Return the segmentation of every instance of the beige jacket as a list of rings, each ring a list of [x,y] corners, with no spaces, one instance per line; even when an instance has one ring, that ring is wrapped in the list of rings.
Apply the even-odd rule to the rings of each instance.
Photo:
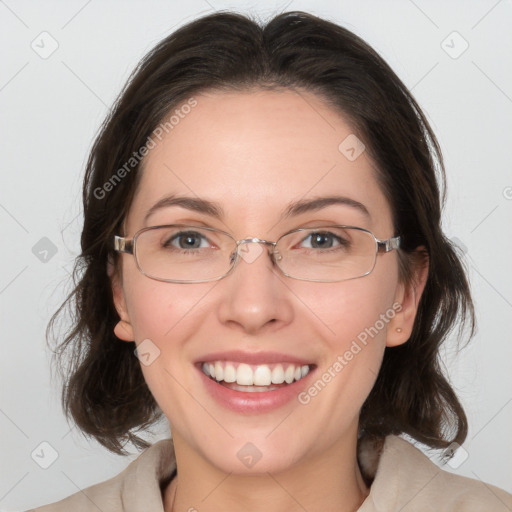
[[[396,436],[388,436],[385,441],[369,495],[360,508],[358,512],[512,512],[512,495],[500,489],[477,480],[465,478],[442,470],[410,443]],[[168,439],[158,442],[146,450],[116,477],[90,487],[59,502],[34,509],[30,512],[130,512],[164,512],[160,483],[165,484],[175,474],[176,464],[172,440]],[[363,471],[372,473],[369,462],[377,457],[375,453],[364,453],[359,455]]]

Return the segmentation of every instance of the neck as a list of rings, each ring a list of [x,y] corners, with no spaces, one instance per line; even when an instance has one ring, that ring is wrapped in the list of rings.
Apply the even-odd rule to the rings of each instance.
[[[335,510],[339,512],[352,512],[358,509],[369,492],[361,475],[357,461],[356,442],[347,443],[342,441],[322,452],[284,471],[244,475],[223,472],[198,455],[182,438],[173,436],[178,470],[178,474],[164,491],[164,512],[190,511],[211,512],[237,512],[242,509],[247,512],[294,512]]]

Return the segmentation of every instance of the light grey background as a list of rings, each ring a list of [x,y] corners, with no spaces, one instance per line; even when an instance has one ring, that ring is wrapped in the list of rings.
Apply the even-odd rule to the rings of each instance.
[[[512,371],[512,276],[509,265],[512,260],[512,136],[512,2],[504,0],[458,1],[294,1],[225,2],[218,0],[165,1],[55,1],[37,2],[0,0],[0,44],[3,49],[0,82],[1,133],[0,223],[1,251],[0,297],[2,336],[0,424],[1,431],[0,510],[21,510],[57,500],[118,473],[132,458],[116,457],[69,427],[60,410],[58,381],[50,379],[49,355],[44,340],[45,325],[69,288],[69,273],[78,250],[81,218],[80,186],[86,158],[96,131],[133,67],[148,50],[177,27],[201,14],[227,8],[253,12],[265,17],[282,10],[306,10],[339,23],[360,35],[378,50],[414,94],[426,112],[440,140],[445,155],[448,178],[448,199],[444,217],[444,231],[464,248],[478,314],[479,330],[473,342],[456,357],[454,343],[447,344],[444,361],[469,415],[470,432],[456,467],[446,469],[488,482],[512,492]],[[168,435],[163,427],[154,439]],[[39,466],[51,463],[55,454],[57,458],[46,470]],[[59,44],[55,52],[48,56],[53,44]]]

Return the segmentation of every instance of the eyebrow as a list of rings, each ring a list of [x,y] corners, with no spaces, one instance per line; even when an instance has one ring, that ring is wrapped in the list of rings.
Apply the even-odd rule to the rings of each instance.
[[[284,210],[281,215],[280,220],[290,217],[313,211],[317,211],[332,205],[342,205],[352,207],[371,219],[371,215],[365,205],[351,198],[340,196],[329,196],[325,197],[295,201],[289,204]],[[196,212],[204,214],[219,219],[224,218],[224,212],[222,208],[218,203],[204,199],[182,196],[171,195],[161,199],[148,210],[144,218],[145,221],[158,210],[166,207],[177,206]]]

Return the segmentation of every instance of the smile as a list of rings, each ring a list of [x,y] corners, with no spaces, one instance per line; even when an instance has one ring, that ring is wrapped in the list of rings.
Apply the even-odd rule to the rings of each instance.
[[[244,392],[263,392],[276,390],[300,380],[308,375],[312,365],[299,365],[291,363],[279,363],[252,365],[227,361],[213,361],[202,363],[201,368],[203,373],[220,384],[231,389]]]

